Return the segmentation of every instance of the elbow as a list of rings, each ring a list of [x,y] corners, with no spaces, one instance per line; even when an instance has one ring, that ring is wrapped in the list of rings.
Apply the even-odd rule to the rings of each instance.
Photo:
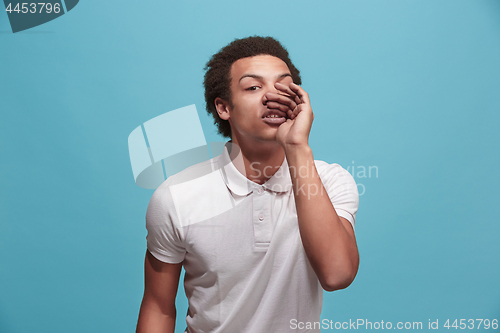
[[[342,280],[335,280],[322,283],[321,284],[322,288],[326,291],[331,292],[338,290],[344,289],[346,288],[352,283],[353,279],[346,279]]]
[[[344,289],[351,285],[352,281],[353,282],[357,272],[357,270],[349,270],[341,273],[337,272],[324,277],[324,278],[319,280],[322,287],[325,291],[332,292],[332,291]]]

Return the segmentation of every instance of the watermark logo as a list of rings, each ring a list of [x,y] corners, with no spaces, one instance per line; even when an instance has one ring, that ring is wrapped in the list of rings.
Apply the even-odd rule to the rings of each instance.
[[[66,0],[39,2],[28,2],[4,0],[5,9],[7,13],[13,33],[19,32],[25,30],[35,27],[53,20],[63,15],[73,9],[78,4],[79,0]]]

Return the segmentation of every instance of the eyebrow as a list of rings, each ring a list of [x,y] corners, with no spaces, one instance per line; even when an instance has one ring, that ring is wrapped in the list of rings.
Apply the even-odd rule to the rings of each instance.
[[[244,78],[248,77],[257,79],[262,80],[263,80],[263,77],[255,74],[244,74],[239,80],[239,82]],[[276,78],[281,79],[285,77],[292,77],[290,73],[285,73],[280,75]]]

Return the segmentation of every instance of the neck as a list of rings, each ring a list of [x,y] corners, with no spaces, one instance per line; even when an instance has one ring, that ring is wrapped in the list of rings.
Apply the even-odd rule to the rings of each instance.
[[[282,164],[285,157],[285,153],[284,150],[276,141],[270,142],[249,143],[239,142],[233,137],[231,148],[229,154],[234,166],[236,167],[239,172],[255,183],[262,184],[264,183],[275,174]]]

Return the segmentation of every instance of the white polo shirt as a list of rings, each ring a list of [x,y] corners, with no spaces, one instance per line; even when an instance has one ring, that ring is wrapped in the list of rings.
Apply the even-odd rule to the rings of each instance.
[[[146,217],[147,237],[147,247],[154,257],[166,263],[183,263],[186,272],[184,285],[189,304],[186,332],[273,333],[298,331],[305,332],[320,332],[320,330],[306,330],[292,329],[291,321],[302,322],[319,322],[322,305],[322,289],[316,275],[308,261],[300,237],[291,180],[286,159],[274,176],[262,185],[250,181],[237,170],[230,159],[226,145],[223,154],[210,160],[193,166],[167,179],[154,193],[149,204]],[[351,175],[338,164],[328,164],[322,161],[315,161],[316,168],[338,215],[347,219],[354,225],[358,204],[357,186]]]

